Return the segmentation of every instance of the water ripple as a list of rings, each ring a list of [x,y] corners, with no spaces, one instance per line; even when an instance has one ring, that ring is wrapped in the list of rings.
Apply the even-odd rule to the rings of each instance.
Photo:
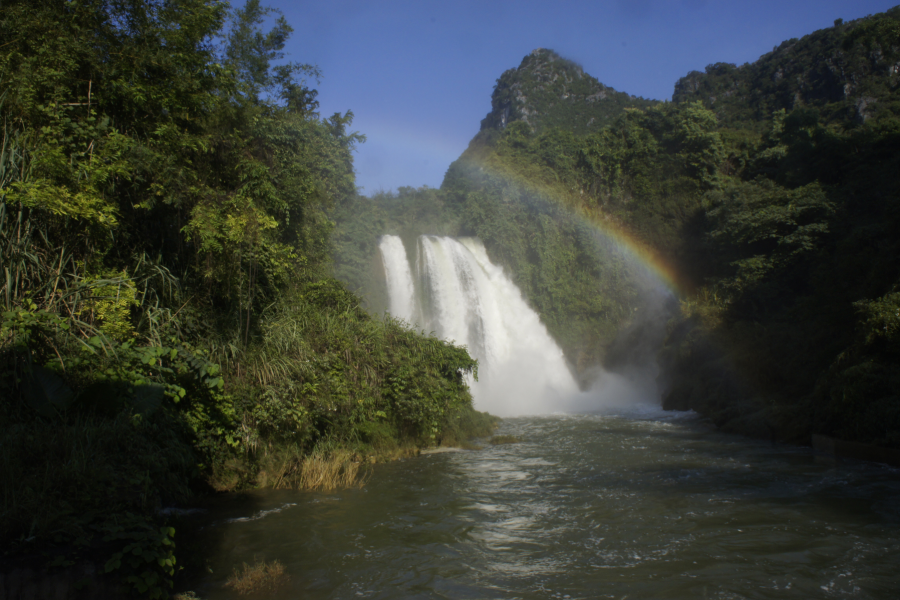
[[[900,472],[877,465],[819,459],[811,451],[716,433],[695,420],[619,418],[607,414],[508,419],[499,433],[516,436],[522,442],[467,452],[439,453],[377,467],[366,489],[329,494],[286,492],[259,495],[243,514],[218,515],[220,525],[203,530],[213,554],[208,572],[190,583],[205,598],[232,598],[222,582],[234,565],[260,558],[278,558],[292,573],[291,585],[276,598],[756,598],[894,598],[900,583]]]

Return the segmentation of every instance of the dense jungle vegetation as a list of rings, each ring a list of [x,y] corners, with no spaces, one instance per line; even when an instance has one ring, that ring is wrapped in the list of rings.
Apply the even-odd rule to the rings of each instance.
[[[478,367],[466,352],[379,314],[386,302],[379,288],[378,236],[396,232],[410,248],[420,233],[479,236],[495,261],[506,266],[587,384],[592,367],[650,358],[638,344],[659,308],[652,300],[660,283],[630,252],[677,272],[678,302],[671,305],[659,359],[664,407],[699,411],[727,430],[806,443],[813,432],[900,448],[900,181],[900,9],[843,24],[787,42],[748,66],[714,64],[677,82],[672,102],[653,102],[610,89],[550,50],[537,50],[499,78],[483,127],[437,189],[403,189],[369,199],[356,195],[351,151],[364,137],[352,131],[352,112],[322,118],[316,110],[317,68],[282,60],[290,25],[254,0],[239,10],[203,0],[9,1],[0,12],[0,303],[0,421],[3,559],[27,555],[63,566],[88,556],[135,591],[163,598],[177,570],[173,531],[158,510],[212,489],[327,485],[328,479],[352,480],[361,463],[491,430],[491,418],[473,411],[464,376]]]
[[[551,51],[538,49],[497,80],[489,115],[463,155],[450,167],[440,190],[406,189],[370,200],[356,198],[356,207],[338,220],[336,273],[354,289],[378,290],[371,263],[378,234],[438,233],[481,236],[493,259],[504,265],[562,346],[574,368],[582,374],[600,362],[612,367],[634,357],[643,326],[658,313],[644,307],[656,282],[599,230],[629,237],[649,261],[674,269],[681,302],[670,315],[659,356],[664,407],[697,410],[727,430],[808,444],[811,432],[900,448],[900,156],[900,7],[889,12],[845,23],[786,42],[751,65],[716,64],[689,74],[676,84],[672,102],[657,103],[613,92]],[[604,99],[589,91],[609,90]]]
[[[284,62],[281,50],[292,31],[286,20],[252,0],[236,11],[223,2],[134,0],[10,0],[0,12],[0,243],[2,323],[0,334],[0,472],[3,492],[0,525],[4,561],[27,554],[63,566],[87,556],[136,592],[164,598],[177,569],[172,530],[158,510],[211,489],[329,485],[322,472],[351,481],[360,463],[492,430],[492,419],[473,410],[464,376],[478,367],[465,350],[417,333],[389,318],[372,317],[330,273],[332,213],[356,194],[351,151],[364,137],[351,131],[352,112],[320,118],[313,84],[321,76],[315,66]]]

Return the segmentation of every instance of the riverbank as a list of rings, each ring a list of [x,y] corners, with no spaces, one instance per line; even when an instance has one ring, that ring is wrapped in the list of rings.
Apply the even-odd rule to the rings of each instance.
[[[690,417],[660,411],[659,418],[604,415],[569,415],[505,419],[496,434],[516,436],[518,444],[486,445],[476,451],[436,453],[382,465],[363,490],[301,493],[279,490],[229,497],[202,516],[205,527],[198,537],[208,559],[181,588],[207,600],[231,600],[241,597],[224,584],[244,564],[279,561],[290,580],[268,597],[277,600],[300,597],[310,600],[361,596],[376,599],[440,596],[447,597],[586,598],[603,589],[617,597],[682,598],[748,595],[755,593],[798,599],[821,596],[824,585],[834,596],[892,600],[897,581],[900,481],[896,471],[877,464],[823,460],[810,449],[721,433]]]
[[[0,598],[66,598],[70,597],[99,598],[131,597],[134,592],[165,598],[169,586],[187,561],[183,550],[203,553],[183,537],[184,515],[171,505],[190,506],[218,495],[264,489],[332,490],[361,486],[367,476],[367,466],[418,454],[424,440],[403,437],[383,427],[381,437],[353,445],[333,443],[328,448],[304,452],[296,446],[272,445],[260,452],[233,451],[217,470],[199,470],[196,452],[173,416],[161,411],[145,419],[124,412],[112,417],[84,415],[54,421],[36,420],[3,428],[2,445],[5,450],[0,470],[5,491],[3,529],[25,531],[5,546],[0,564]],[[489,435],[497,425],[497,418],[468,409],[444,420],[443,435],[433,443],[445,446]],[[27,465],[15,457],[32,456]]]

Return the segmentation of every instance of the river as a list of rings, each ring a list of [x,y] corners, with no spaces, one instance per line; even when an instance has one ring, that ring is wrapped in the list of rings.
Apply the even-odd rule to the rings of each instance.
[[[623,415],[591,415],[506,418],[497,434],[515,435],[519,442],[469,451],[438,452],[374,467],[364,488],[329,493],[274,491],[228,496],[197,518],[204,526],[198,535],[206,563],[185,582],[204,599],[238,598],[224,581],[243,562],[279,560],[291,578],[272,598],[480,598],[897,598],[900,591],[900,471],[883,465],[819,457],[807,449],[723,434],[689,415],[650,410]]]

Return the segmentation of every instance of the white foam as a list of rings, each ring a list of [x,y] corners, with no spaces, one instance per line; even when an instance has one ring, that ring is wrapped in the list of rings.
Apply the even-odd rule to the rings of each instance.
[[[476,407],[501,416],[584,413],[616,414],[648,419],[670,419],[672,415],[661,410],[655,388],[655,372],[632,373],[631,377],[603,372],[589,391],[579,390],[560,348],[504,270],[491,262],[481,241],[474,238],[455,238],[423,235],[418,239],[415,270],[410,266],[400,237],[385,235],[379,244],[387,275],[391,314],[413,322],[447,340],[466,347],[479,362],[479,381],[469,381]]]

